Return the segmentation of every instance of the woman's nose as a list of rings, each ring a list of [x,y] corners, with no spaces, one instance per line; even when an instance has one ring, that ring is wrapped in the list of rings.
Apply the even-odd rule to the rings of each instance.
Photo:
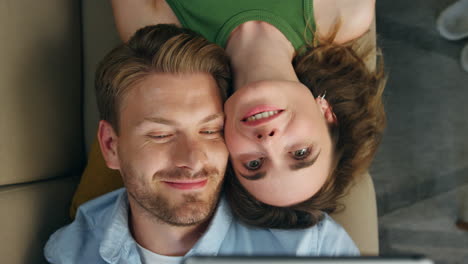
[[[274,134],[278,134],[277,133],[276,129],[269,129],[267,130],[261,131],[257,131],[256,134],[256,138],[261,141],[263,140],[267,140],[267,139],[272,137],[276,135]]]

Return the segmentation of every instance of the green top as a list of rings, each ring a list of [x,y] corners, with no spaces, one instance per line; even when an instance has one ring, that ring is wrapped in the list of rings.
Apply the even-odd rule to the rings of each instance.
[[[297,50],[304,45],[311,42],[315,26],[313,15],[313,0],[184,0],[166,0],[179,20],[183,27],[189,28],[199,33],[209,40],[219,45],[224,48],[231,32],[238,26],[248,21],[263,21],[271,24],[281,31]]]

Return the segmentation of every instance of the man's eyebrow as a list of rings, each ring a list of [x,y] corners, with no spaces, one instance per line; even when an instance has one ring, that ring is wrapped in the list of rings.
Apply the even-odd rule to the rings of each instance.
[[[160,117],[148,117],[143,119],[145,121],[162,124],[165,125],[173,126],[177,124],[177,122],[172,120],[167,119]],[[213,114],[206,117],[202,120],[201,119],[200,124],[207,123],[211,121],[219,118],[223,118],[224,120],[224,113],[216,113],[218,114]]]
[[[218,113],[210,115],[206,117],[202,120],[201,119],[200,124],[202,124],[207,123],[216,119],[220,118],[224,120],[224,113],[220,112],[222,113]]]
[[[240,176],[248,180],[258,180],[264,178],[266,176],[266,172],[261,172],[257,173],[251,176],[248,176],[241,173],[239,173]]]
[[[159,117],[148,117],[144,119],[144,121],[148,121],[150,122],[157,123],[165,125],[174,125],[177,123],[174,121]]]
[[[300,161],[293,164],[289,166],[290,169],[294,171],[306,168],[311,166],[315,163],[318,158],[320,154],[320,151],[318,151],[316,155],[311,159],[307,161]]]

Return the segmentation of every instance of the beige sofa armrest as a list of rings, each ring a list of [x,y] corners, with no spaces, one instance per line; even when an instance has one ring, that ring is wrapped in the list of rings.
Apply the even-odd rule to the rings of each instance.
[[[371,177],[369,173],[365,173],[356,179],[353,185],[349,186],[347,195],[342,198],[339,202],[344,206],[344,210],[335,213],[331,215],[335,220],[343,226],[359,248],[362,255],[375,256],[379,255],[378,225],[378,221],[376,199],[375,189]],[[374,19],[369,31],[354,42],[356,53],[363,55],[369,52],[366,57],[365,62],[369,69],[375,70],[376,66],[376,27]]]
[[[67,211],[77,179],[70,176],[81,169],[85,161],[83,138],[81,60],[81,26],[80,1],[68,0],[17,0],[15,1],[2,1],[0,5],[0,44],[1,55],[0,66],[0,166],[0,237],[2,242],[0,249],[0,263],[16,264],[45,262],[43,255],[43,247],[50,234],[68,220]]]
[[[362,255],[373,256],[377,256],[379,253],[378,226],[377,210],[374,186],[370,175],[367,173],[357,179],[357,180],[349,189],[347,195],[340,200],[340,204],[344,205],[344,210],[331,215],[334,220],[341,224],[351,237],[358,247]]]

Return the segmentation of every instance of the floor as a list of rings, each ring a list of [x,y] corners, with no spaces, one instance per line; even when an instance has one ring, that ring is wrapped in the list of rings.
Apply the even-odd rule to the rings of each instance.
[[[464,264],[468,263],[468,232],[459,230],[454,224],[454,221],[457,217],[457,207],[451,205],[457,201],[457,197],[461,192],[468,193],[468,184],[453,190],[419,202],[407,207],[396,210],[379,218],[380,230],[380,249],[382,254],[389,255],[411,255],[415,254],[427,256],[438,264]]]
[[[374,179],[376,189],[380,220],[381,254],[402,253],[417,253],[431,255],[437,263],[468,263],[468,232],[458,232],[454,227],[457,204],[456,199],[451,200],[457,192],[468,192],[468,116],[468,74],[461,69],[458,56],[463,46],[468,44],[468,39],[454,42],[448,41],[440,37],[435,27],[435,22],[439,13],[454,0],[377,0],[377,26],[378,42],[383,51],[389,78],[384,97],[388,121],[388,125],[384,139],[370,171]],[[441,254],[454,258],[434,257]],[[465,255],[459,251],[466,251]]]

